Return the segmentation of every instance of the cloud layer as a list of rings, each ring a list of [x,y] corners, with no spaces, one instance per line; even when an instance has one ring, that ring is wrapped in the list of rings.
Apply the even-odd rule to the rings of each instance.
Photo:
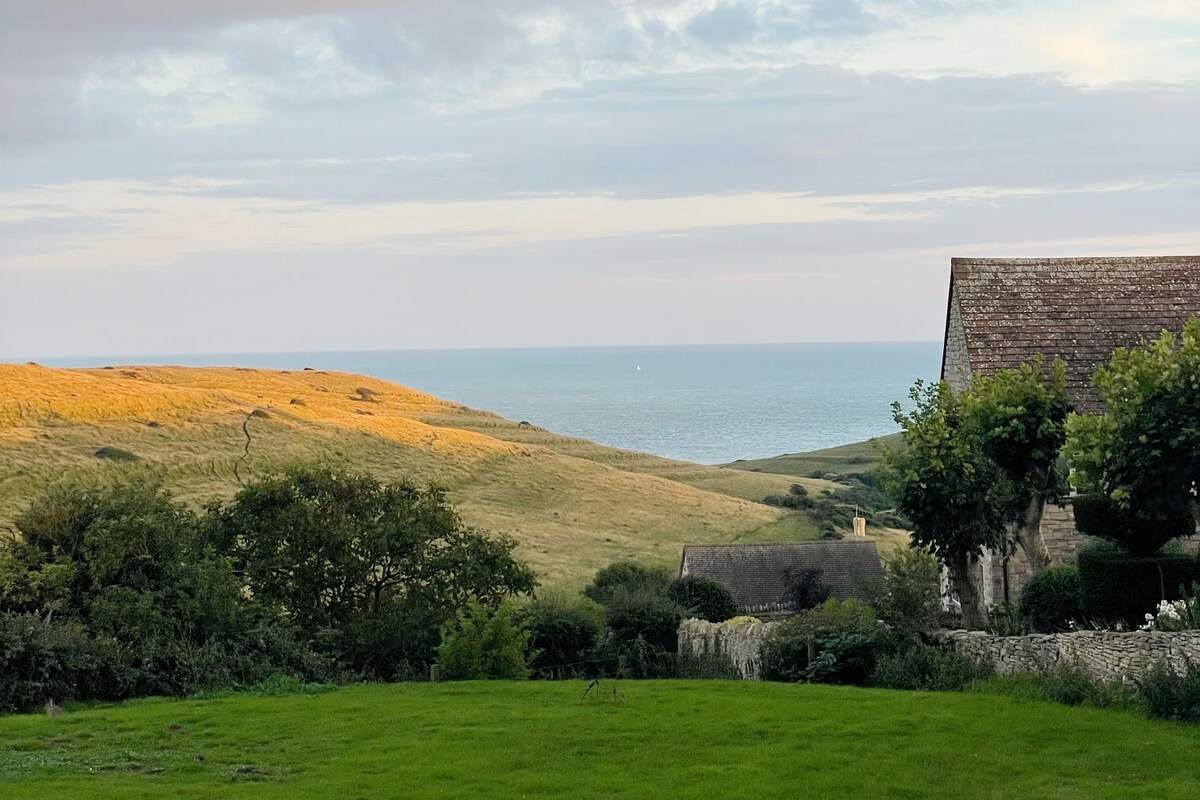
[[[1200,252],[1200,6],[1163,0],[957,1],[481,0],[378,2],[244,0],[197,3],[0,2],[0,356],[375,347],[933,338],[939,335],[948,257],[952,256]],[[235,332],[211,320],[235,310],[246,323]]]

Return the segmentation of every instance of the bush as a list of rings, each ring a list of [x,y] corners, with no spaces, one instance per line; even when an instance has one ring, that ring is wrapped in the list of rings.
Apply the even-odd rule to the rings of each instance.
[[[671,582],[671,576],[665,568],[657,567],[648,567],[632,562],[616,562],[600,570],[596,575],[591,584],[582,591],[585,596],[602,605],[607,606],[623,597],[648,593],[653,594],[662,594]]]
[[[941,608],[939,582],[941,568],[936,559],[926,551],[917,548],[909,547],[895,552],[885,560],[885,577],[884,590],[876,602],[876,608],[880,619],[894,631],[901,635],[916,636],[936,628],[939,613]]]
[[[955,651],[915,642],[892,653],[884,652],[879,654],[871,678],[871,684],[875,687],[907,690],[960,691],[965,687],[992,674],[990,669],[976,664],[969,658]]]
[[[683,610],[669,598],[659,594],[644,592],[640,594],[624,596],[605,609],[605,620],[619,648],[640,639],[652,649],[673,654],[677,648],[679,625],[684,616]]]
[[[976,684],[976,691],[1006,695],[1022,701],[1047,701],[1073,706],[1083,705],[1096,708],[1137,708],[1140,701],[1135,688],[1115,681],[1107,682],[1095,680],[1074,666],[1063,665],[1054,671],[1046,674],[1027,673],[998,676]]]
[[[1152,718],[1175,720],[1183,722],[1200,722],[1200,666],[1189,663],[1185,671],[1180,675],[1160,663],[1138,682],[1138,691],[1145,711]]]
[[[686,575],[671,583],[666,595],[687,613],[710,622],[722,622],[737,615],[738,607],[729,591],[723,586],[712,579],[695,575]]]
[[[1079,571],[1073,567],[1062,566],[1046,568],[1029,579],[1021,593],[1019,603],[1019,614],[1038,633],[1051,633],[1070,630],[1070,623],[1083,617],[1081,602],[1081,587]]]
[[[1112,545],[1102,542],[1093,542],[1081,549],[1077,557],[1081,588],[1082,613],[1089,619],[1107,622],[1120,622],[1132,630],[1145,622],[1145,615],[1157,610],[1160,600],[1177,600],[1183,596],[1187,587],[1200,580],[1200,561],[1193,555],[1162,553],[1147,557],[1135,557]]]
[[[47,622],[33,614],[0,614],[0,713],[26,712],[39,708],[48,701],[118,700],[128,696],[131,689],[123,654],[114,641],[96,641],[89,637],[81,626],[75,623]]]
[[[595,652],[604,634],[603,609],[585,598],[570,603],[562,595],[548,595],[532,601],[519,615],[520,622],[530,633],[530,649],[535,654],[530,663],[534,677],[552,679],[596,674]]]
[[[438,664],[443,678],[448,680],[507,679],[526,679],[530,673],[527,661],[527,651],[530,635],[516,621],[511,607],[506,603],[492,609],[473,601],[442,629],[442,641],[438,648]]]
[[[1083,533],[1115,543],[1134,556],[1146,557],[1152,555],[1164,545],[1178,538],[1192,536],[1196,530],[1196,520],[1188,496],[1181,497],[1172,502],[1164,502],[1157,518],[1151,518],[1120,506],[1107,495],[1098,492],[1077,496],[1072,503],[1077,527]]]
[[[796,615],[773,630],[764,643],[762,651],[762,675],[767,680],[865,685],[874,670],[877,651],[891,645],[886,629],[878,622],[873,611],[852,599],[841,602],[831,599],[819,606]]]

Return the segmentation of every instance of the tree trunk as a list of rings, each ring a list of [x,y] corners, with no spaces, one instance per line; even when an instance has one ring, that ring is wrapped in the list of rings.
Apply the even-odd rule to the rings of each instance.
[[[952,588],[959,602],[964,626],[971,630],[981,630],[986,627],[988,620],[976,579],[975,570],[978,562],[976,558],[964,555],[947,562]]]
[[[1036,574],[1051,565],[1051,559],[1047,544],[1041,530],[1041,523],[1044,513],[1045,501],[1039,497],[1031,499],[1021,522],[1016,529],[1015,537],[1025,554],[1030,564],[1032,574]]]

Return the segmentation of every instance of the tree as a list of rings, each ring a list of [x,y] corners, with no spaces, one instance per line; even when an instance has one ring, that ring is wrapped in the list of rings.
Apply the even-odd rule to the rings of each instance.
[[[1174,538],[1193,535],[1196,528],[1196,493],[1200,483],[1200,316],[1189,321],[1180,335],[1164,331],[1158,339],[1115,351],[1109,364],[1099,369],[1093,379],[1105,409],[1102,415],[1076,415],[1068,423],[1067,457],[1074,471],[1073,481],[1081,493],[1075,504],[1077,524],[1082,532],[1114,541],[1136,555],[1149,555]]]
[[[724,586],[709,578],[697,575],[686,575],[677,579],[668,586],[667,596],[688,613],[698,618],[713,622],[722,622],[737,615],[738,607],[732,595]]]
[[[980,440],[967,429],[962,400],[945,382],[927,385],[918,381],[909,394],[915,408],[906,414],[898,403],[893,404],[893,417],[903,430],[903,447],[884,449],[884,459],[901,511],[913,523],[912,543],[933,553],[947,569],[960,604],[965,624],[973,628],[983,628],[987,618],[975,574],[979,558],[986,549],[1004,550],[1008,543],[1008,519],[1004,511],[1012,505],[1012,494],[1002,471],[980,446]]]
[[[490,536],[464,525],[438,488],[419,488],[407,482],[384,484],[369,476],[322,468],[301,468],[244,486],[227,506],[212,508],[211,540],[231,550],[253,596],[281,610],[315,640],[328,640],[352,661],[350,666],[373,676],[418,672],[432,657],[438,628],[473,600],[494,608],[504,597],[531,592],[537,583],[531,570],[513,557],[515,542],[507,537]],[[389,654],[408,663],[388,664]],[[401,640],[410,643],[400,650],[393,649]]]
[[[672,579],[666,568],[644,566],[635,562],[623,561],[610,564],[598,571],[591,584],[584,588],[583,594],[601,605],[608,606],[626,596],[648,593],[653,594],[661,594],[665,592]]]
[[[438,648],[438,664],[442,675],[446,680],[527,679],[530,673],[527,661],[530,633],[516,620],[509,604],[505,602],[494,608],[472,601],[451,620],[442,626],[442,641]]]
[[[1067,491],[1066,476],[1058,464],[1066,438],[1066,421],[1071,407],[1067,396],[1065,363],[1057,358],[1048,369],[1039,356],[1015,369],[1000,370],[993,376],[975,375],[968,391],[963,394],[963,410],[967,432],[977,439],[979,449],[998,466],[1007,482],[1011,501],[1005,512],[1009,522],[1013,543],[1023,549],[1035,573],[1050,565],[1050,553],[1039,528],[1046,502],[1059,500]]]

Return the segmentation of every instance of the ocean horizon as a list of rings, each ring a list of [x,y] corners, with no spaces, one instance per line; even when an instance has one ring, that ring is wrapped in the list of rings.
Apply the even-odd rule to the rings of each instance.
[[[767,344],[611,346],[185,354],[40,358],[46,366],[75,367],[141,364],[242,367],[299,370],[307,367],[371,375],[474,408],[487,410],[560,433],[671,458],[713,464],[818,449],[895,432],[890,403],[905,399],[914,381],[936,379],[940,365],[940,341]]]

